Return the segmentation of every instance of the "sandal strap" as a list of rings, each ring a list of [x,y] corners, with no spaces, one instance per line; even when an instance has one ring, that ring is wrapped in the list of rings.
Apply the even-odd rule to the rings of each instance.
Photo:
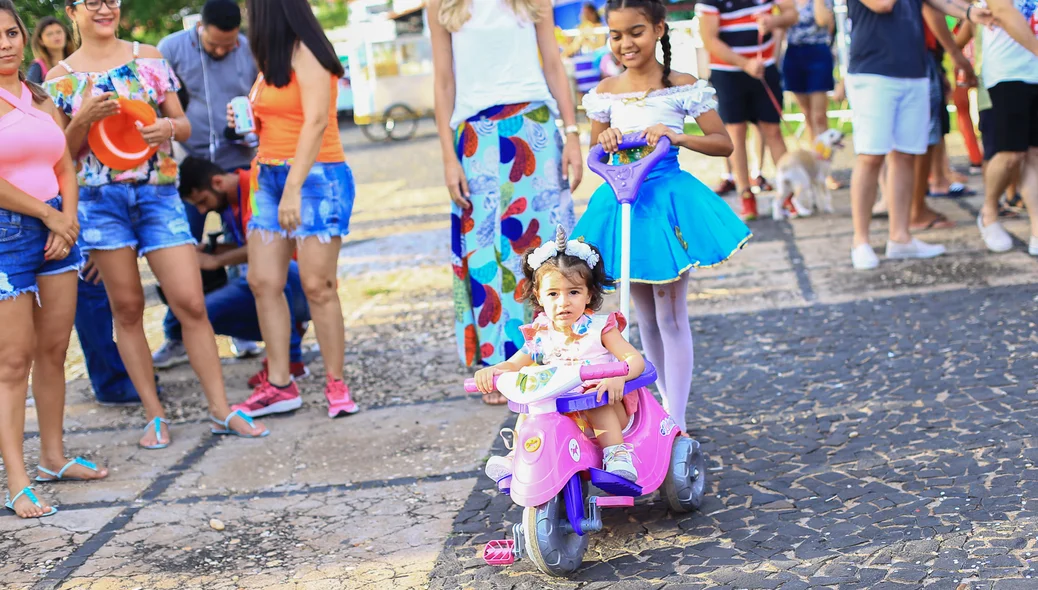
[[[233,411],[222,421],[215,418],[216,417],[211,417],[213,421],[226,429],[230,429],[229,423],[233,418],[238,417],[242,419],[250,428],[254,427],[254,421],[240,409],[238,409]]]
[[[160,417],[155,417],[147,423],[144,428],[146,431],[149,427],[153,427],[155,432],[156,438],[156,442],[161,444],[162,440],[161,431],[161,425],[164,424],[169,425],[168,420]]]
[[[57,476],[60,480],[66,471],[73,465],[79,465],[95,472],[99,471],[96,464],[77,456],[66,464],[58,473]]]
[[[42,508],[42,505],[38,499],[32,491],[33,487],[31,486],[26,486],[12,499],[8,502],[12,507],[23,495],[31,501],[37,508]]]

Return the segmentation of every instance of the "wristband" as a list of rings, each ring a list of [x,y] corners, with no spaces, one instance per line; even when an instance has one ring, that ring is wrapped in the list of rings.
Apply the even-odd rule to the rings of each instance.
[[[972,4],[971,4],[967,7],[965,15],[967,22],[972,22],[970,18],[970,12],[974,5]]]
[[[171,130],[171,134],[169,140],[174,140],[176,130],[174,122],[171,118],[166,118]]]
[[[565,127],[564,131],[565,135],[579,135],[579,127],[576,125],[570,125]]]

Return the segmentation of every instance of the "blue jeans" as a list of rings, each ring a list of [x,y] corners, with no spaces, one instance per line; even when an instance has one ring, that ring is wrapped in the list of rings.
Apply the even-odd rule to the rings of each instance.
[[[95,249],[111,250],[132,246],[140,257],[154,250],[195,243],[186,217],[185,208],[174,185],[155,185],[143,183],[113,183],[96,187],[80,186],[79,219],[81,229],[78,246],[85,252]]]
[[[254,296],[244,276],[230,278],[226,286],[209,293],[205,296],[207,313],[216,334],[252,341],[263,341]],[[294,328],[298,323],[310,320],[309,308],[302,287],[297,264],[293,261],[289,266],[285,292],[291,314],[293,327],[290,340],[290,362],[298,362],[302,361],[301,346],[302,335]],[[164,322],[164,329],[167,340],[178,341],[182,340],[181,326],[172,313],[167,312]]]
[[[316,236],[324,243],[336,237],[345,237],[349,232],[349,224],[355,197],[355,187],[352,171],[346,163],[318,163],[313,165],[301,189],[300,215],[301,224],[290,237],[301,238]],[[248,232],[258,231],[287,236],[287,232],[281,228],[278,218],[278,209],[290,169],[290,165],[269,165],[261,164],[258,169],[257,182],[252,188],[252,215],[247,228]]]
[[[83,262],[79,248],[74,244],[65,259],[50,261],[45,260],[45,248],[50,232],[40,219],[0,208],[0,301],[15,298],[25,293],[38,293],[37,277],[77,271]],[[62,207],[62,197],[56,197],[46,202],[48,205],[60,211]]]
[[[84,355],[87,372],[96,398],[100,402],[117,403],[135,401],[139,399],[138,393],[130,380],[113,338],[113,318],[108,298],[103,284],[95,285],[81,279],[78,283],[78,295],[75,319],[75,326]]]

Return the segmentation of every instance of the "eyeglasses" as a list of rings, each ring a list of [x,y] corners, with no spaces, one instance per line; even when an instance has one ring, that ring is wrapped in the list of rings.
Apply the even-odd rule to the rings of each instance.
[[[121,7],[121,0],[78,0],[71,5],[74,6],[83,5],[88,10],[94,12],[100,10],[102,4],[105,4],[108,8],[113,10]]]

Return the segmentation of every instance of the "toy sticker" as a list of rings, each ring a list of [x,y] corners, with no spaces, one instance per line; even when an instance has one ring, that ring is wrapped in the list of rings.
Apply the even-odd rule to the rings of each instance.
[[[574,439],[570,439],[568,445],[569,453],[573,461],[578,462],[581,456],[581,453],[578,442]]]
[[[538,450],[541,445],[541,438],[537,435],[526,440],[524,444],[524,448],[526,452],[533,453]]]
[[[670,416],[666,416],[660,423],[660,432],[662,436],[668,436],[673,430],[676,426],[675,421]]]

